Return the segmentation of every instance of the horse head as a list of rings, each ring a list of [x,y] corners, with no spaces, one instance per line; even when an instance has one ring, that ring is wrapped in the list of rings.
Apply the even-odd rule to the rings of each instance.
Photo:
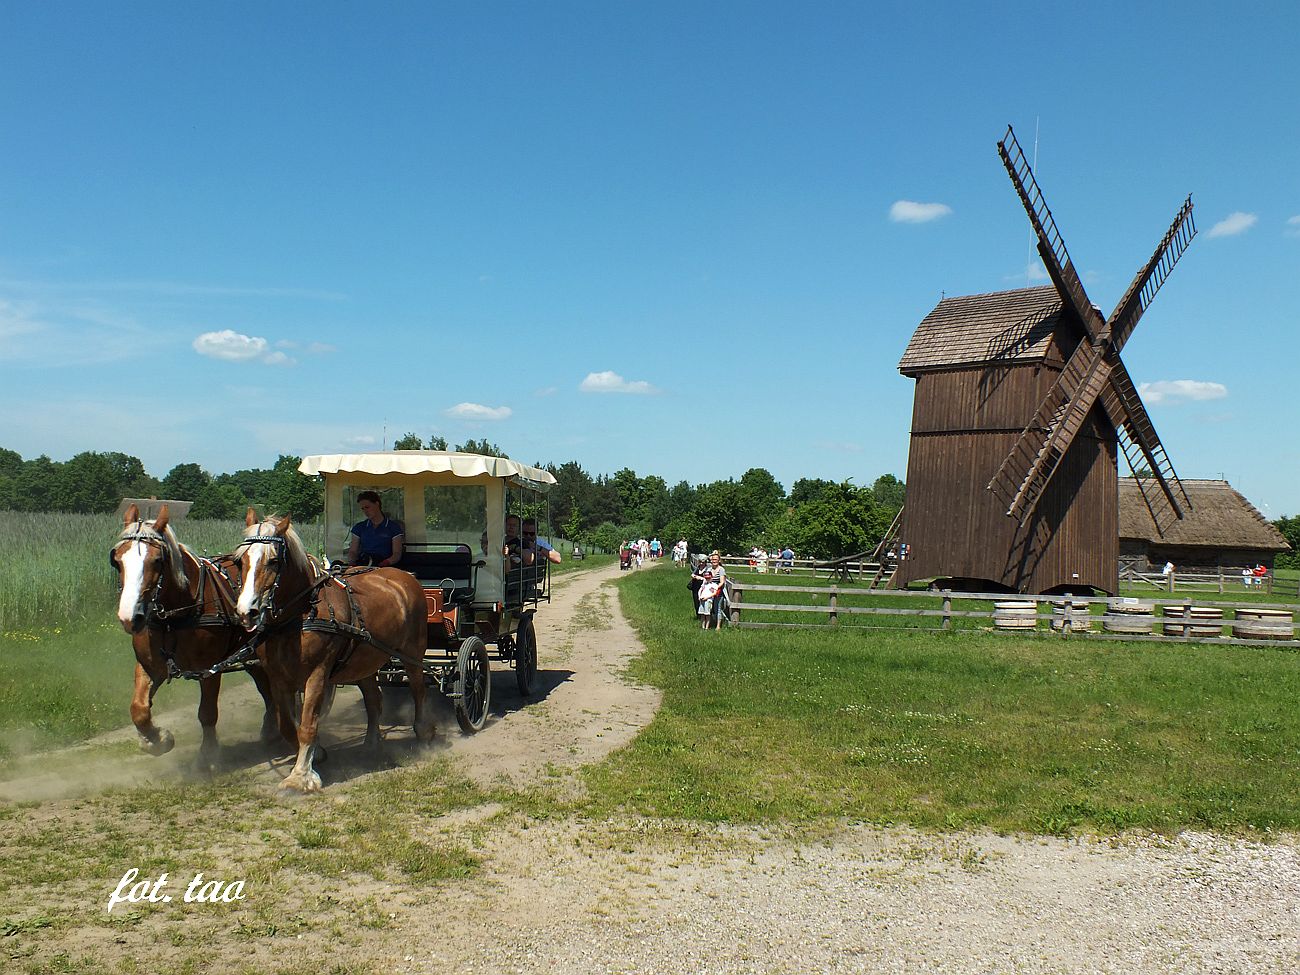
[[[238,549],[242,582],[236,610],[240,622],[251,632],[272,624],[277,613],[276,596],[282,584],[287,586],[291,600],[297,596],[301,578],[309,576],[305,552],[297,535],[291,528],[291,515],[271,516],[259,523],[253,508],[249,507],[246,514],[247,531]]]
[[[109,563],[118,572],[121,591],[117,616],[125,631],[138,634],[147,624],[152,604],[156,603],[169,571],[176,585],[183,588],[187,585],[181,560],[180,546],[169,527],[169,508],[163,505],[157,518],[151,521],[144,521],[136,504],[132,503],[124,514],[124,528],[118,540],[110,551]]]

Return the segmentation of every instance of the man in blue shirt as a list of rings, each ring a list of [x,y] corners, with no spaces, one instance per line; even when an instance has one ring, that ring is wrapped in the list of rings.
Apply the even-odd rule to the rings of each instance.
[[[357,496],[357,503],[367,518],[353,526],[347,558],[351,565],[393,566],[401,559],[404,540],[404,527],[400,521],[389,519],[384,515],[378,493],[374,491],[364,491]]]
[[[558,565],[562,560],[560,554],[543,538],[538,537],[536,518],[526,518],[523,523],[523,543],[525,550],[531,549],[536,552],[542,553],[542,557]],[[527,562],[531,563],[534,559],[526,558]]]

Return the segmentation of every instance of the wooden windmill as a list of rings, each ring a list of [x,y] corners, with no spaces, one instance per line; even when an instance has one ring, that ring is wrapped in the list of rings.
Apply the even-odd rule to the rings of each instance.
[[[1134,471],[1157,526],[1179,519],[1191,505],[1118,353],[1195,234],[1190,195],[1155,250],[1107,319],[1090,301],[1011,127],[997,149],[1033,226],[1052,286],[943,300],[920,324],[900,362],[900,371],[917,380],[907,482],[907,504],[899,537],[907,553],[894,582],[944,576],[980,589],[1049,592],[1091,587],[1114,593],[1117,587],[1118,453]]]

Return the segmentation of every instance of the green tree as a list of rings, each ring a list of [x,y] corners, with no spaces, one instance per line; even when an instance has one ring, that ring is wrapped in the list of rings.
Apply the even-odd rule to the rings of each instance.
[[[748,492],[738,483],[729,480],[715,482],[697,489],[696,502],[691,512],[674,527],[681,531],[698,550],[708,551],[714,549],[726,552],[746,551],[757,539],[757,526]]]
[[[411,432],[408,433],[394,441],[393,450],[420,450],[423,446],[422,441],[418,434]]]
[[[497,445],[486,440],[486,438],[477,441],[471,438],[463,444],[456,447],[456,451],[497,457],[508,458],[508,454]]]
[[[435,434],[431,434],[426,444],[426,449],[441,451],[448,451],[448,442],[445,437]]]
[[[211,476],[196,463],[183,463],[175,466],[164,476],[161,485],[162,493],[166,499],[195,501],[203,490],[212,482]]]
[[[298,521],[310,521],[319,517],[323,510],[324,497],[323,482],[318,478],[302,474],[297,470],[302,458],[289,455],[280,455],[272,469],[267,501],[268,507],[275,512],[292,515]]]
[[[760,534],[770,525],[773,520],[785,510],[786,505],[784,488],[768,470],[761,468],[751,468],[745,472],[740,481],[741,486],[748,499],[752,519]]]
[[[115,510],[122,496],[114,467],[105,455],[93,452],[81,452],[59,467],[55,483],[47,503],[54,510],[85,513],[101,513]]]
[[[1272,523],[1291,546],[1292,552],[1278,554],[1274,564],[1281,568],[1293,568],[1300,567],[1300,516],[1283,516]]]
[[[875,546],[888,528],[893,512],[877,504],[871,490],[858,487],[846,481],[825,488],[816,499],[793,508],[773,525],[772,532],[779,544],[789,544],[800,556],[825,559],[844,557],[866,551]]]
[[[905,484],[892,474],[886,474],[878,477],[872,486],[872,494],[877,503],[884,507],[892,509],[895,513],[904,506],[905,496]]]
[[[791,489],[788,502],[792,508],[816,499],[828,488],[834,486],[835,482],[817,478],[812,479],[802,478],[795,482]]]
[[[229,482],[221,483],[215,481],[203,489],[190,508],[189,517],[196,519],[231,520],[242,517],[251,502],[235,484]]]
[[[12,505],[15,510],[32,511],[44,511],[57,510],[54,503],[61,465],[42,454],[36,458],[24,462],[22,468],[12,480]]]

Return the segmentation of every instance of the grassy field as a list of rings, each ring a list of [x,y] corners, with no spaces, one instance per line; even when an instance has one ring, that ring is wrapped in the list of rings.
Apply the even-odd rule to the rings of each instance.
[[[620,579],[624,606],[649,649],[633,673],[665,689],[662,712],[636,742],[588,774],[595,807],[658,816],[747,821],[834,818],[1047,833],[1198,828],[1244,831],[1300,828],[1300,716],[1293,704],[1300,692],[1300,658],[1281,649],[1025,640],[991,635],[729,630],[702,633],[692,619],[684,572],[658,571]]]
[[[663,710],[635,743],[587,774],[589,814],[616,811],[676,818],[809,821],[830,817],[942,827],[973,826],[1047,833],[1203,827],[1234,831],[1300,828],[1294,797],[1300,789],[1300,656],[1283,649],[1019,639],[1005,636],[833,630],[701,632],[693,619],[685,572],[665,568],[619,576],[622,603],[649,648],[633,675],[665,690]],[[68,621],[0,633],[0,765],[9,752],[75,741],[125,724],[132,662],[129,641],[110,616],[112,588],[84,598]],[[195,686],[178,681],[159,694],[164,706],[190,705]],[[85,574],[107,549],[113,526],[102,523]]]

